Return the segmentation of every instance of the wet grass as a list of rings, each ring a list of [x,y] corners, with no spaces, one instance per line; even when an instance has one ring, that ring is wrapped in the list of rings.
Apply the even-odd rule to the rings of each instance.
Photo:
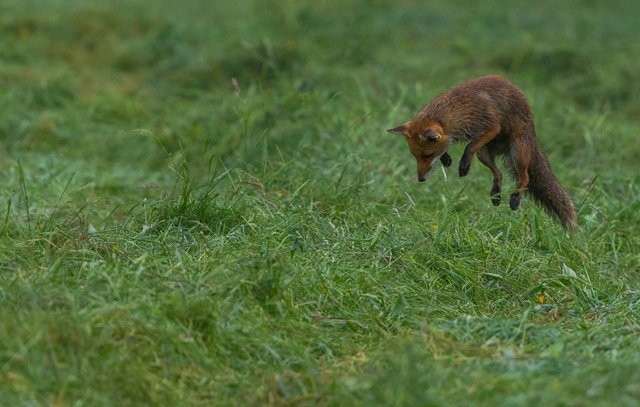
[[[232,2],[98,1],[25,2],[10,0],[0,4],[0,164],[3,186],[0,204],[0,400],[9,405],[637,405],[640,398],[639,353],[640,311],[638,145],[640,88],[635,80],[638,6],[630,2],[539,2],[508,6],[492,1],[472,5],[437,2],[328,1],[312,5],[285,0]],[[402,140],[383,131],[404,121],[438,93],[464,79],[498,71],[519,85],[532,102],[541,146],[578,207],[580,230],[569,236],[527,198],[517,212],[489,203],[490,173],[475,162],[468,178],[438,168],[427,184],[415,183],[413,159]],[[463,146],[450,150],[456,162]]]

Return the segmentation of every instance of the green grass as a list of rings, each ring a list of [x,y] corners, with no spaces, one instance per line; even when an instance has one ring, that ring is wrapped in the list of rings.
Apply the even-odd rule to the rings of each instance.
[[[3,1],[0,5],[0,369],[0,404],[9,406],[246,405],[346,406],[551,405],[640,405],[640,236],[639,142],[640,85],[637,76],[639,6],[635,2],[547,1],[508,6],[501,2],[338,1],[300,2],[291,0],[203,1]],[[534,109],[539,140],[556,174],[578,204],[580,229],[569,236],[527,198],[517,212],[490,204],[491,174],[476,161],[466,179],[439,168],[425,185],[415,182],[415,163],[403,140],[384,131],[407,120],[436,94],[465,79],[497,71],[521,86]],[[456,163],[462,152],[461,144],[450,151]]]

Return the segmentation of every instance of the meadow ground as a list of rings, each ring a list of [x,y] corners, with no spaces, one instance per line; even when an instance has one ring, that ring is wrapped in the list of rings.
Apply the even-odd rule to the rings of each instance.
[[[0,8],[0,405],[106,406],[315,405],[325,406],[537,405],[640,405],[640,236],[640,157],[639,3],[629,1],[495,2],[329,0],[316,3],[287,0],[150,1],[2,0]],[[490,205],[490,172],[475,161],[468,177],[459,179],[455,170],[463,146],[453,147],[454,166],[444,172],[439,168],[425,185],[415,182],[415,163],[403,140],[384,131],[409,118],[439,92],[463,80],[488,73],[502,73],[521,87],[532,103],[541,146],[578,207],[581,229],[569,236],[527,198],[518,211]]]

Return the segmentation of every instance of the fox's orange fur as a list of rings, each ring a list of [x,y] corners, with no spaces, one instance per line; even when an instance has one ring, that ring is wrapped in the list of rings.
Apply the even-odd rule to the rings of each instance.
[[[418,181],[425,181],[438,158],[446,167],[452,163],[447,150],[453,142],[468,141],[459,165],[459,175],[464,176],[468,174],[473,156],[477,155],[480,161],[490,169],[493,175],[491,198],[494,205],[499,205],[502,182],[502,175],[495,162],[495,156],[503,156],[505,164],[516,181],[516,190],[510,195],[510,206],[512,210],[518,209],[522,195],[526,191],[549,213],[555,217],[565,228],[571,230],[577,228],[577,218],[572,201],[553,174],[546,158],[538,146],[533,118],[528,102],[522,92],[512,83],[497,75],[492,75],[474,79],[456,86],[440,95],[419,112],[414,119],[388,131],[401,134],[406,137],[411,153],[416,157]]]

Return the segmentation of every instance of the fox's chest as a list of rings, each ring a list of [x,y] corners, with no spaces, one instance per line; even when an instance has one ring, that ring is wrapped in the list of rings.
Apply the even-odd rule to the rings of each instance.
[[[462,142],[467,143],[477,139],[485,133],[474,131],[478,129],[468,128],[470,129],[457,129],[449,133],[449,137],[452,143]],[[501,132],[485,147],[493,151],[497,154],[504,154],[509,148],[509,137],[507,132]]]
[[[449,136],[453,143],[457,143],[463,141],[468,141],[472,139],[474,137],[470,134],[465,133],[458,131],[450,133],[449,132]]]
[[[451,138],[456,142],[468,140],[474,140],[480,137],[484,134],[492,129],[495,125],[496,120],[493,115],[483,109],[470,109],[447,117],[445,128]]]

